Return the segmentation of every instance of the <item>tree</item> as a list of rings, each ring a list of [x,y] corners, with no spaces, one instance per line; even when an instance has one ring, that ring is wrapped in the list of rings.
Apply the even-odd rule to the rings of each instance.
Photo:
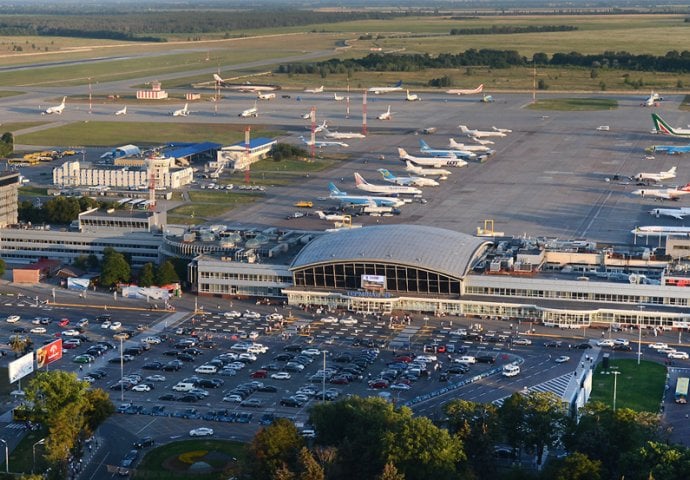
[[[550,392],[529,392],[525,397],[524,423],[525,443],[527,450],[536,453],[537,464],[541,465],[545,448],[556,444],[564,430],[566,421],[566,413],[560,399]]]
[[[149,287],[155,283],[155,277],[154,268],[152,263],[146,263],[143,267],[140,273],[139,278],[138,285],[142,287]]]
[[[377,480],[405,480],[404,474],[400,473],[393,463],[389,461],[384,466],[383,471]]]
[[[11,337],[10,345],[11,349],[14,353],[16,358],[21,354],[25,352],[27,348],[30,344],[30,340],[28,337],[24,337],[16,334]]]
[[[284,418],[279,418],[271,425],[258,431],[248,448],[247,462],[253,480],[272,480],[280,470],[285,470],[292,472],[296,471],[298,454],[304,442],[293,422]]]
[[[317,463],[312,454],[306,447],[302,447],[299,453],[299,469],[300,471],[299,480],[324,480],[325,478],[324,469]]]
[[[6,270],[6,264],[4,260],[0,258],[0,276],[4,275],[4,274]]]
[[[105,247],[103,255],[103,259],[100,282],[103,286],[110,287],[122,281],[129,281],[131,272],[130,267],[125,258],[122,254],[116,251],[111,247]]]
[[[167,285],[173,283],[179,282],[179,278],[171,261],[167,260],[159,266],[156,276],[156,284],[160,286]]]
[[[14,138],[12,132],[5,132],[0,138],[0,157],[6,158],[10,156],[14,151]]]
[[[544,478],[556,480],[601,480],[601,461],[593,460],[581,453],[576,452],[567,456],[565,459],[549,461],[544,471]]]
[[[490,404],[479,403],[463,400],[454,400],[444,405],[444,412],[448,419],[447,424],[450,432],[456,436],[462,441],[467,458],[471,468],[476,472],[481,472],[486,475],[493,471],[494,463],[492,458],[493,446],[499,434],[498,414],[496,407]]]

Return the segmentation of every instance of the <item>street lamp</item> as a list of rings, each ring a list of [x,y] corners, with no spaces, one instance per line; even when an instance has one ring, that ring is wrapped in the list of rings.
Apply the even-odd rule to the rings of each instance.
[[[124,402],[124,367],[123,346],[123,336],[120,336],[120,363],[121,377],[120,381],[121,387],[121,402]]]
[[[322,378],[322,401],[325,402],[326,390],[325,386],[326,368],[326,354],[327,354],[326,350],[322,350],[323,356],[323,368],[322,373],[323,371]]]
[[[35,469],[36,457],[36,446],[44,444],[46,440],[46,438],[44,438],[34,443],[32,448],[33,454],[32,473],[33,474]]]
[[[0,440],[4,445],[5,447],[5,457],[6,473],[9,473],[9,456],[8,445],[6,441],[7,440],[1,439]]]
[[[614,375],[614,382],[613,403],[613,410],[615,413],[616,409],[617,389],[617,376],[622,372],[615,370],[610,373]]]

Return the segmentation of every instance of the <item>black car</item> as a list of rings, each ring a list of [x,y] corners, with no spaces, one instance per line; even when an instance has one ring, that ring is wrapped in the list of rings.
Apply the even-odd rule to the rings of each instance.
[[[201,355],[203,352],[204,351],[200,349],[195,347],[189,347],[191,348],[186,348],[181,351],[184,353],[189,354],[195,356]]]
[[[288,397],[280,400],[280,404],[281,406],[294,407],[298,407],[296,408],[302,407],[302,403],[296,399],[292,397]]]
[[[142,367],[142,369],[151,370],[161,370],[164,365],[163,363],[156,361],[152,362],[145,363]]]
[[[179,360],[174,360],[169,362],[162,367],[162,370],[167,371],[177,371],[181,369],[183,365],[183,363]]]
[[[184,395],[177,398],[177,401],[189,403],[191,403],[199,401],[199,397],[196,395],[190,394],[186,394],[188,395]]]
[[[178,399],[177,395],[171,394],[166,394],[159,396],[158,399],[164,401],[175,401]]]
[[[202,379],[196,384],[200,387],[207,388],[218,388],[222,386],[223,386],[224,382],[222,379],[213,378],[211,379]]]
[[[186,353],[180,353],[177,355],[177,359],[178,359],[185,362],[193,362],[195,361],[195,357],[193,355]]]
[[[154,441],[152,437],[150,436],[146,436],[141,438],[133,443],[133,447],[137,449],[140,449],[154,445]]]
[[[120,467],[125,468],[130,468],[136,460],[138,457],[138,451],[136,450],[131,450],[131,451],[127,453],[120,463]]]
[[[274,393],[278,391],[277,387],[276,387],[272,385],[263,385],[258,388],[257,391],[262,392]]]
[[[618,344],[613,346],[613,350],[620,351],[632,351],[632,348],[628,345],[627,345]]]
[[[591,344],[587,343],[580,343],[574,348],[581,349],[589,349],[593,348]]]
[[[284,351],[289,352],[295,352],[299,353],[305,348],[301,345],[295,344],[291,344],[293,345],[288,345],[283,348]]]
[[[477,362],[480,363],[488,363],[492,364],[495,363],[496,359],[496,355],[488,354],[484,354],[486,355],[480,355],[475,357]]]
[[[562,342],[560,341],[549,341],[544,343],[544,346],[548,348],[559,348],[562,346]]]

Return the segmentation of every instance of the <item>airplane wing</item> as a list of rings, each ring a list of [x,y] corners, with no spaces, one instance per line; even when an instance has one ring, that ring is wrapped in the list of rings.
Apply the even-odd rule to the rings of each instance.
[[[684,220],[684,214],[678,213],[667,213],[667,215],[679,220]]]

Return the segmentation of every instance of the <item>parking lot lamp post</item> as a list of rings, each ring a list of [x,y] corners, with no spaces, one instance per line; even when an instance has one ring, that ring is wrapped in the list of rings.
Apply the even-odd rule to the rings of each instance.
[[[326,368],[326,354],[327,354],[326,350],[322,350],[323,356],[323,368],[322,373],[323,371],[322,378],[322,401],[325,402],[326,390],[325,388],[326,384],[325,376]]]
[[[616,411],[617,388],[617,377],[621,372],[616,370],[610,371],[612,372],[610,373],[614,375],[614,384],[613,399],[613,403],[612,407],[614,412]]]
[[[121,402],[124,402],[124,380],[123,382],[124,374],[124,367],[123,346],[123,338],[124,337],[120,336],[120,363],[121,377],[120,381],[121,385]]]
[[[44,444],[46,439],[44,438],[34,443],[32,449],[33,454],[32,473],[33,474],[35,469],[36,457],[36,446]]]
[[[7,441],[3,439],[0,439],[0,441],[4,444],[5,448],[5,457],[6,473],[9,473],[9,454]]]

